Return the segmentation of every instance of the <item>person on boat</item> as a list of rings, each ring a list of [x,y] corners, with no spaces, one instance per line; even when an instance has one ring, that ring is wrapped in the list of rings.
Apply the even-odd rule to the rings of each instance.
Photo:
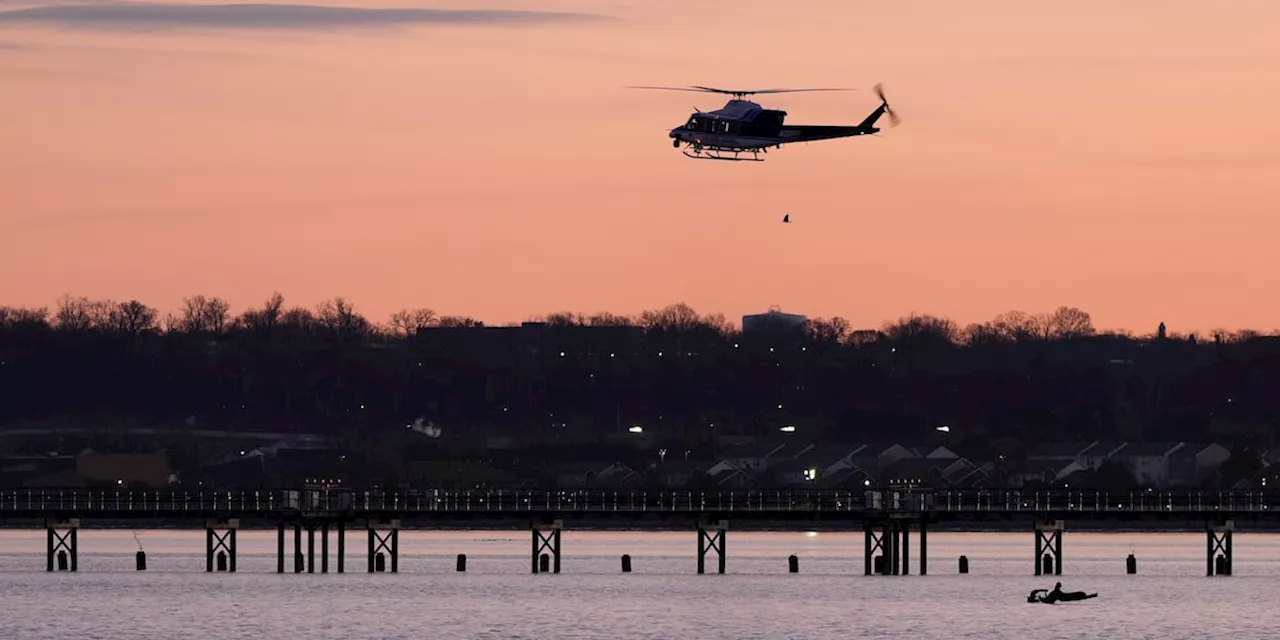
[[[1053,590],[1043,598],[1045,602],[1055,602],[1062,599],[1064,595],[1062,588],[1061,582],[1057,582]]]

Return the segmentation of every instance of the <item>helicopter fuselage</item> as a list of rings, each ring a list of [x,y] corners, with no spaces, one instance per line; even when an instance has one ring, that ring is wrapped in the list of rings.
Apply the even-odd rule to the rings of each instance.
[[[880,129],[869,125],[785,125],[786,111],[766,109],[753,102],[744,100],[731,100],[721,110],[693,113],[685,124],[670,130],[669,135],[675,146],[685,143],[698,148],[706,147],[721,150],[760,150],[785,144],[849,137],[876,133]]]

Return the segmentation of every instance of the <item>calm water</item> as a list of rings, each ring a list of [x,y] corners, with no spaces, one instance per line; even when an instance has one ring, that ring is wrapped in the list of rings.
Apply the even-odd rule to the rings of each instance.
[[[1096,600],[1051,606],[1024,602],[1033,588],[1051,588],[1055,578],[1032,576],[1033,533],[930,533],[930,576],[863,577],[861,533],[729,533],[727,575],[695,575],[696,534],[565,531],[561,575],[529,574],[529,534],[520,532],[401,532],[400,574],[365,574],[366,537],[348,534],[347,574],[275,574],[275,532],[240,532],[238,574],[204,573],[204,531],[138,531],[148,555],[148,572],[134,572],[132,531],[81,530],[79,574],[44,572],[44,531],[0,531],[0,638],[134,639],[425,638],[830,638],[873,637],[932,638],[1280,638],[1276,591],[1280,586],[1280,535],[1236,533],[1234,577],[1204,577],[1205,534],[1123,534],[1066,532],[1064,589],[1100,592]],[[1139,576],[1124,574],[1124,558],[1132,551],[1139,557]],[[970,575],[958,576],[956,558],[963,553],[971,559]],[[454,573],[455,554],[468,553],[468,573]],[[794,553],[800,557],[800,574],[787,574],[786,557]],[[619,555],[632,554],[633,573],[620,574]],[[912,536],[913,575],[918,571],[917,537]]]

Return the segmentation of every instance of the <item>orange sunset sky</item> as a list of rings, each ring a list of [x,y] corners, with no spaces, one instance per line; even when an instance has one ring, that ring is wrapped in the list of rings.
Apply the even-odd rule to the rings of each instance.
[[[945,315],[965,324],[1013,309],[1039,313],[1066,304],[1090,311],[1097,326],[1149,332],[1162,320],[1173,331],[1280,328],[1280,262],[1271,249],[1280,237],[1280,3],[1275,0],[896,1],[826,0],[356,0],[283,14],[266,7],[201,8],[182,0],[133,6],[99,0],[0,0],[0,305],[52,306],[64,294],[139,300],[168,311],[195,293],[225,297],[237,312],[280,290],[288,303],[307,306],[341,295],[378,322],[398,308],[424,306],[497,324],[561,310],[631,313],[679,301],[732,318],[775,306],[812,316],[842,315],[861,329],[916,311]],[[854,124],[874,108],[877,81],[904,122],[879,136],[784,147],[757,165],[685,159],[665,135],[695,108],[718,109],[724,96],[627,90],[624,85],[706,85],[737,88],[848,86],[858,92],[758,96],[800,124]],[[508,9],[588,13],[599,18],[486,15],[463,24],[390,8]]]

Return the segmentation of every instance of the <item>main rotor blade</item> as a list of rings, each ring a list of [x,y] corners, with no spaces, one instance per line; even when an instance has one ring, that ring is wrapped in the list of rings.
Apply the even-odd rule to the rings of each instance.
[[[857,91],[856,89],[848,88],[816,88],[782,89],[742,90],[728,90],[711,87],[700,86],[680,87],[646,86],[629,86],[626,88],[638,89],[717,93],[735,96],[743,96],[759,94],[771,94],[801,92]]]
[[[637,89],[658,90],[682,91],[689,92],[707,92],[707,90],[700,88],[678,87],[641,86],[629,86],[625,88]]]
[[[822,92],[845,91],[855,91],[858,89],[850,88],[803,88],[799,89],[772,89],[758,90],[749,93],[762,94],[785,93],[796,92]]]
[[[853,91],[856,89],[844,88],[812,88],[790,89],[772,89],[750,90],[727,90],[702,86],[695,86],[692,88],[704,91],[736,95],[772,94],[779,93],[829,91]]]

